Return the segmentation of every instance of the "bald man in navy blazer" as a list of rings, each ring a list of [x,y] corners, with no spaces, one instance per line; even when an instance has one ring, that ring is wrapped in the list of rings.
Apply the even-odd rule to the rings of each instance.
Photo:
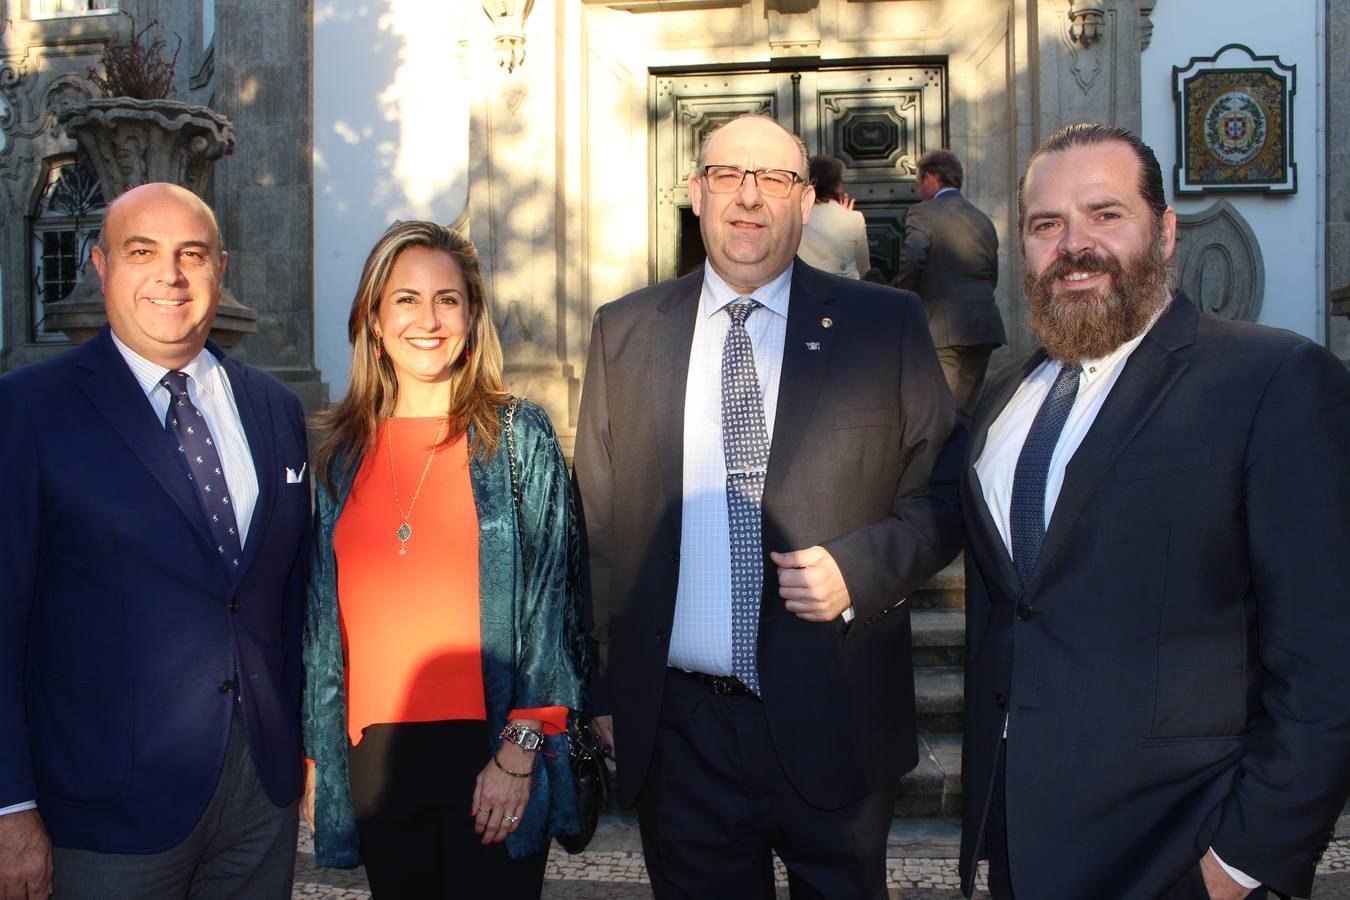
[[[290,897],[303,763],[299,732],[300,646],[310,513],[303,415],[296,396],[265,373],[230,359],[208,341],[226,261],[214,215],[197,197],[179,187],[152,183],[113,200],[93,260],[100,273],[110,326],[78,348],[0,379],[0,703],[0,897],[41,897],[52,883],[59,898]]]

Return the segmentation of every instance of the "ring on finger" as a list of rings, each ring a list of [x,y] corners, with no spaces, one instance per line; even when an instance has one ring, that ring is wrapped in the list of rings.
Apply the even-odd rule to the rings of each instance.
[[[488,808],[481,807],[477,809],[477,815],[491,815],[491,810]]]
[[[508,823],[513,824],[519,822],[521,816],[508,815],[504,815],[503,820]]]

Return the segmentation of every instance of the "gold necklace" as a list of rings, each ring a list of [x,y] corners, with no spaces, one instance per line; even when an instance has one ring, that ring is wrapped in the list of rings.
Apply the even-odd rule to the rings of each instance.
[[[440,427],[406,514],[403,511],[399,500],[394,462],[393,433],[394,428],[392,418],[386,422],[393,498],[402,523],[396,530],[396,535],[400,543],[399,556],[406,556],[406,544],[412,535],[413,531],[409,521],[436,454],[448,423],[448,419],[444,421]]]

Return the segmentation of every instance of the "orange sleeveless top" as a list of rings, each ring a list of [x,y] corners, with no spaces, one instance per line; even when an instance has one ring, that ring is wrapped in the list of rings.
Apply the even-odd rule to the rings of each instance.
[[[443,418],[390,418],[381,424],[374,450],[366,454],[334,530],[340,622],[346,662],[345,675],[350,741],[358,744],[365,728],[373,724],[486,718],[481,659],[478,522],[470,478],[466,436],[462,436],[431,454],[431,448],[444,422]],[[509,718],[541,719],[550,734],[565,730],[566,707],[511,711]],[[404,522],[395,503],[395,489],[411,530],[401,555],[397,531]],[[389,433],[393,427],[392,475]]]

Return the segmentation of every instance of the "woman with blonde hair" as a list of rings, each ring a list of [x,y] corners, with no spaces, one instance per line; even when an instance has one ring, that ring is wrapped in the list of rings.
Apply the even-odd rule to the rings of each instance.
[[[374,898],[471,896],[539,897],[550,837],[577,829],[576,798],[564,734],[569,713],[579,708],[585,655],[575,584],[575,535],[567,471],[549,420],[540,408],[504,392],[502,355],[472,244],[452,230],[426,221],[392,226],[374,246],[365,264],[348,321],[354,356],[347,396],[315,420],[329,434],[314,453],[318,503],[305,643],[304,735],[311,760],[303,809],[315,833],[315,861],[322,866],[365,865]]]

